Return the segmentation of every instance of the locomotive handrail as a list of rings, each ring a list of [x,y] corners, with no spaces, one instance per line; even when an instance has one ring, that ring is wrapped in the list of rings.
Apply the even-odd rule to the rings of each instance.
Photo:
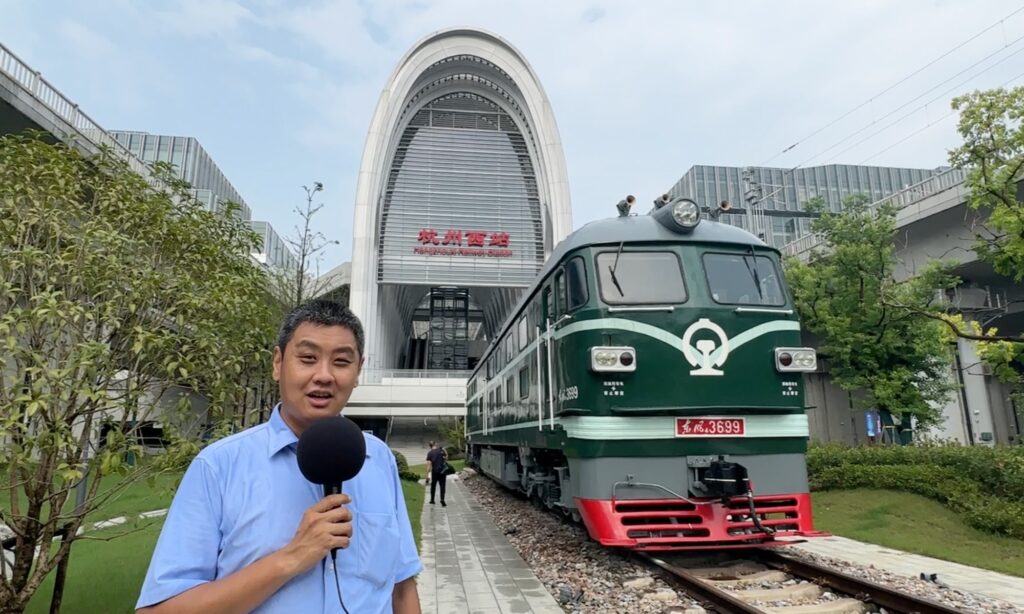
[[[650,312],[665,311],[672,312],[676,309],[674,305],[654,305],[650,306],[609,306],[607,311],[620,313],[625,312]]]
[[[688,498],[675,492],[670,489],[659,484],[651,483],[637,482],[630,480],[618,481],[613,484],[612,488],[611,499],[613,503],[617,501],[616,492],[619,486],[635,487],[639,486],[656,488],[664,491],[684,501],[693,505],[708,505],[716,503],[717,499],[706,501],[696,501]]]
[[[738,307],[733,311],[736,313],[765,313],[774,314],[791,315],[794,313],[792,309],[772,308],[750,307]]]

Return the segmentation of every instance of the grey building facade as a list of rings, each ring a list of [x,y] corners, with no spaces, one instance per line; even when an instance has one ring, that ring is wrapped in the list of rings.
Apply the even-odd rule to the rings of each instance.
[[[251,209],[200,143],[193,137],[152,134],[138,131],[112,131],[108,133],[144,163],[167,162],[173,165],[177,177],[190,183],[193,189],[193,195],[211,211],[222,213],[226,200],[239,204],[238,218],[249,222],[253,230],[262,237],[262,250],[252,256],[263,265],[273,269],[293,271],[298,268],[297,260],[286,243],[268,222],[252,220]]]
[[[253,230],[262,237],[262,252],[256,256],[265,266],[280,271],[296,271],[298,267],[298,260],[286,243],[268,222],[262,221],[252,221],[251,225]]]
[[[872,203],[920,183],[935,175],[948,171],[947,167],[932,169],[901,168],[834,164],[822,166],[792,169],[781,168],[696,165],[690,168],[669,191],[670,196],[691,198],[704,208],[716,208],[725,200],[732,208],[720,217],[721,221],[741,227],[762,238],[768,244],[779,248],[809,233],[811,220],[806,210],[807,201],[820,196],[832,211],[839,212],[846,198],[861,193]]]
[[[192,186],[196,197],[212,211],[220,211],[225,201],[232,201],[240,205],[239,217],[247,221],[251,220],[251,210],[244,200],[206,151],[194,137],[159,135],[136,131],[115,131],[108,132],[113,137],[134,155],[145,163],[168,162],[173,165],[179,178],[189,182]]]

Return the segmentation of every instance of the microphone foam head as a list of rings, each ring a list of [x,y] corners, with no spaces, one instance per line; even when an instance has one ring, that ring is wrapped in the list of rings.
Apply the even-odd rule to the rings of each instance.
[[[356,423],[342,415],[316,420],[300,436],[297,447],[297,459],[300,470],[306,479],[314,484],[329,485],[345,482],[356,476],[363,466],[365,459],[366,444],[363,434]]]

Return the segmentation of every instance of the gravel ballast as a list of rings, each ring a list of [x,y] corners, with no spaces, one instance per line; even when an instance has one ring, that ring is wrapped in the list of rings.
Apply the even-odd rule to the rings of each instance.
[[[470,470],[465,470],[460,476],[464,485],[478,500],[565,612],[578,614],[624,612],[639,614],[701,614],[705,611],[698,603],[666,581],[662,573],[617,552],[602,548],[590,539],[582,526],[571,523],[548,511],[539,509],[529,502]],[[942,587],[920,579],[903,576],[867,565],[857,565],[788,548],[786,553],[925,598],[946,604],[966,614],[1024,614],[1023,608],[962,591]]]

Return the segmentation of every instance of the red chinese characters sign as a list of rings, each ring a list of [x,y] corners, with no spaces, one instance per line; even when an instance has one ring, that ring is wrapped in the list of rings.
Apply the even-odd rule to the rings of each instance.
[[[448,229],[442,232],[435,229],[420,229],[417,241],[421,244],[414,248],[414,253],[425,255],[460,256],[495,257],[512,257],[512,250],[508,249],[510,240],[509,234],[504,232],[468,231]]]
[[[676,418],[676,424],[675,433],[676,437],[742,437],[746,435],[745,425],[745,418]]]

